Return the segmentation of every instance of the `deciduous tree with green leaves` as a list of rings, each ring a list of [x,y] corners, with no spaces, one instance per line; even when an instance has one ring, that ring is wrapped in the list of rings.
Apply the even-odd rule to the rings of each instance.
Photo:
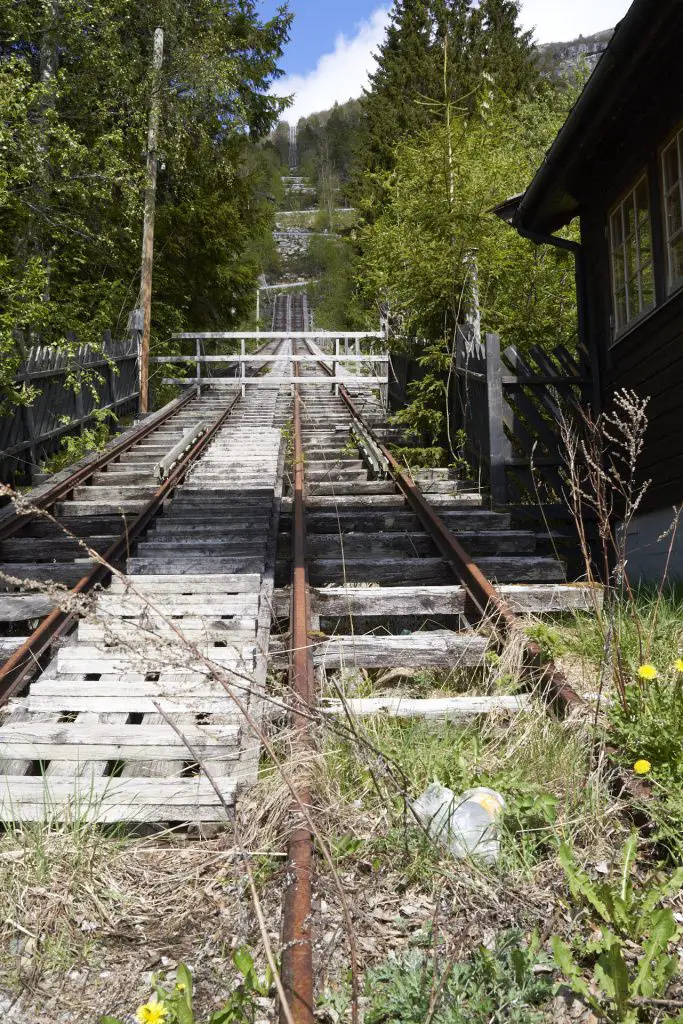
[[[271,91],[291,19],[284,5],[270,21],[261,20],[255,0],[148,0],[26,0],[0,8],[0,349],[7,358],[1,386],[10,387],[13,366],[20,357],[12,336],[16,328],[47,343],[65,344],[66,331],[74,331],[81,341],[97,343],[104,328],[122,332],[138,294],[145,139],[151,87],[150,62],[154,28],[161,25],[165,34],[161,103],[153,313],[156,338],[178,327],[230,326],[251,304],[259,265],[247,251],[251,238],[270,229],[273,216],[268,198],[270,172],[254,156],[254,141],[268,133],[287,103]]]

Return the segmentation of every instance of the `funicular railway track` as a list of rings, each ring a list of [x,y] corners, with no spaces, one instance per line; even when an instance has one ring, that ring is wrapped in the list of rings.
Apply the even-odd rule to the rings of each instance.
[[[98,821],[224,822],[239,790],[257,779],[261,724],[267,720],[267,667],[290,666],[294,743],[309,749],[311,719],[342,714],[438,715],[460,720],[496,709],[513,715],[526,708],[526,698],[485,694],[425,702],[388,697],[341,700],[324,697],[326,673],[419,668],[480,673],[490,647],[515,628],[518,614],[592,607],[587,588],[565,584],[563,565],[537,552],[535,534],[512,529],[508,515],[487,510],[479,493],[445,469],[407,475],[386,446],[395,437],[381,400],[378,356],[323,351],[308,338],[288,338],[311,328],[305,295],[275,299],[272,340],[260,353],[272,355],[269,378],[246,390],[217,384],[200,396],[189,393],[87,470],[90,476],[74,475],[41,499],[58,523],[36,516],[0,520],[6,603],[28,601],[32,614],[77,617],[73,610],[50,612],[56,597],[20,593],[22,578],[78,584],[90,566],[76,540],[62,541],[64,527],[125,569],[97,596],[67,640],[0,724],[0,817],[43,817],[84,800],[86,816]],[[305,787],[297,795],[284,878],[282,978],[295,1022],[313,1020],[312,795]],[[198,417],[209,419],[210,428],[173,470],[163,490],[153,481],[153,468]],[[34,647],[36,633],[0,674],[0,694],[18,693],[33,662],[49,649]],[[527,668],[557,705],[579,701],[561,677],[539,667],[540,652],[526,644]],[[38,545],[38,559],[19,563],[14,538]],[[292,420],[293,448],[287,475],[284,425]],[[111,570],[95,563],[93,585],[105,583]]]
[[[513,714],[527,707],[526,698],[482,695],[426,701],[387,697],[359,699],[323,699],[326,673],[384,669],[482,670],[487,651],[518,631],[517,614],[591,607],[587,589],[564,584],[564,567],[555,559],[535,553],[536,537],[529,532],[512,530],[507,515],[485,511],[478,493],[441,472],[422,473],[420,486],[397,462],[384,442],[392,437],[374,380],[361,375],[361,360],[350,365],[359,372],[350,374],[308,340],[296,341],[293,353],[316,356],[317,361],[299,364],[294,402],[291,534],[280,547],[291,552],[291,566],[280,573],[280,582],[291,576],[290,608],[291,680],[296,706],[292,723],[302,759],[309,748],[309,723],[320,712],[352,717],[378,713],[462,719],[495,710]],[[283,980],[296,1024],[310,1024],[314,1018],[312,896],[313,834],[299,812],[311,803],[311,793],[304,787],[290,840],[288,881],[283,908]],[[524,660],[531,684],[540,687],[548,703],[563,710],[582,703],[561,674],[545,664],[537,647],[524,639]],[[329,390],[306,382],[323,377],[334,382]],[[287,612],[284,593],[276,608],[281,617]],[[455,534],[478,555],[476,563]]]

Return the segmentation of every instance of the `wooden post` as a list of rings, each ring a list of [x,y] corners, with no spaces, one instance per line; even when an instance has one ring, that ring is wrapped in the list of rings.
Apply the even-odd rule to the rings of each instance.
[[[157,145],[160,103],[160,72],[162,67],[164,34],[162,28],[157,28],[154,35],[152,96],[148,129],[147,156],[147,180],[145,192],[141,279],[141,303],[144,313],[144,321],[140,353],[140,414],[147,414],[149,406],[149,351],[150,347],[154,224],[157,172]]]
[[[486,357],[486,387],[487,391],[489,480],[491,501],[494,506],[507,504],[507,492],[505,458],[507,446],[503,423],[503,406],[502,369],[499,335],[487,334],[485,339]]]
[[[103,335],[102,352],[104,358],[112,360],[112,362],[108,362],[105,371],[105,387],[108,386],[109,392],[109,402],[115,414],[118,401],[118,395],[117,380],[120,364],[113,349],[110,330],[104,330]]]
[[[196,389],[197,397],[201,396],[201,358],[202,352],[201,345],[201,341],[198,337],[196,340]]]
[[[246,392],[246,365],[244,358],[246,355],[246,340],[241,338],[241,356],[242,358],[240,363],[241,391],[242,396],[244,399]]]
[[[29,450],[31,462],[26,468],[29,484],[33,482],[35,472],[38,468],[38,454],[37,435],[34,414],[32,406],[27,405],[21,407],[24,423],[25,435],[30,444]]]
[[[335,354],[338,358],[340,355],[340,340],[338,337],[335,341]],[[333,360],[333,374],[336,379],[338,376],[338,364],[336,360]],[[335,395],[339,396],[339,384],[335,381],[334,390]]]

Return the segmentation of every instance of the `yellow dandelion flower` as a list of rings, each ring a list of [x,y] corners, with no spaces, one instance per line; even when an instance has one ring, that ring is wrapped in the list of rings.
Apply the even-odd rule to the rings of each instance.
[[[163,1001],[151,1001],[139,1007],[136,1013],[136,1017],[139,1024],[163,1024],[169,1011]]]
[[[683,658],[678,658],[674,663],[674,669],[676,672],[683,673]]]
[[[633,766],[634,772],[639,775],[644,775],[650,772],[651,768],[651,764],[648,760],[644,759],[638,759]]]
[[[637,673],[640,678],[646,680],[654,680],[658,676],[657,670],[652,664],[643,664],[638,669]]]

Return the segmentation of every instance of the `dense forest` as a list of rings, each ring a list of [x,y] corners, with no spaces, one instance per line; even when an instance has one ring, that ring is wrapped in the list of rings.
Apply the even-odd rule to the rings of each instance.
[[[429,388],[449,361],[455,325],[469,322],[522,347],[575,342],[576,322],[572,255],[524,240],[493,215],[493,207],[526,187],[561,125],[589,69],[579,49],[568,66],[566,50],[539,49],[519,25],[519,5],[511,0],[486,0],[476,7],[467,0],[397,0],[369,87],[358,100],[299,120],[297,170],[316,186],[321,212],[329,206],[329,189],[335,189],[339,206],[351,205],[357,212],[353,223],[319,221],[342,237],[312,240],[307,270],[318,282],[314,295],[318,325],[331,328],[375,326],[381,309],[389,314],[393,347],[420,359],[425,375],[412,407],[415,424],[441,423],[442,388]],[[281,122],[268,141],[283,169],[290,167],[289,124]]]
[[[389,313],[395,346],[410,350],[418,338],[420,358],[438,367],[448,355],[455,325],[472,320],[520,345],[572,340],[575,320],[571,258],[520,239],[490,212],[497,203],[526,186],[573,100],[576,82],[548,70],[548,57],[519,26],[518,3],[506,0],[396,0],[369,86],[359,98],[301,120],[297,127],[296,171],[311,187],[295,193],[283,183],[290,171],[290,131],[285,119],[288,98],[278,96],[279,64],[293,18],[286,8],[264,23],[253,0],[218,6],[206,0],[155,0],[141,7],[130,0],[27,0],[0,11],[0,335],[3,394],[13,402],[30,402],[30,393],[12,384],[27,341],[69,347],[68,337],[95,344],[106,329],[121,337],[138,300],[147,125],[152,93],[151,57],[154,28],[164,26],[153,304],[153,344],[159,353],[172,330],[253,325],[256,282],[262,274],[275,281],[285,272],[315,279],[316,322],[325,327],[376,326],[380,310]],[[281,211],[305,210],[312,202],[318,213],[309,247],[284,264],[271,234]]]

